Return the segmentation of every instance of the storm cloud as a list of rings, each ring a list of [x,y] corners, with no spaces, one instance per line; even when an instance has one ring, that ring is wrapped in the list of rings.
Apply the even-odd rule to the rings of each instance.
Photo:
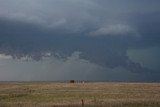
[[[25,58],[26,62],[31,59],[30,63],[44,61],[44,57],[48,56],[47,57],[49,62],[52,58],[53,61],[60,62],[64,65],[70,63],[75,69],[70,70],[71,66],[67,66],[68,68],[72,73],[68,72],[65,73],[65,69],[63,68],[64,75],[70,74],[68,78],[75,77],[79,77],[74,75],[81,73],[83,74],[80,69],[86,68],[84,71],[87,72],[96,72],[94,75],[98,74],[107,75],[108,71],[115,72],[111,70],[113,69],[121,68],[121,70],[133,73],[133,74],[146,76],[150,75],[160,75],[159,71],[160,69],[152,69],[147,66],[143,66],[140,62],[137,62],[131,58],[128,53],[131,50],[138,50],[157,47],[156,50],[159,51],[160,43],[160,8],[159,6],[160,2],[156,0],[151,1],[147,0],[140,0],[142,1],[135,0],[130,1],[124,0],[120,1],[102,0],[101,1],[95,0],[47,0],[46,1],[40,0],[0,0],[0,60],[2,60],[2,56],[6,61],[9,55],[13,58],[12,62]],[[76,63],[70,62],[70,57],[74,57],[77,56],[79,60],[76,60]],[[58,70],[56,74],[60,72],[59,75],[63,72]],[[61,78],[66,79],[68,77],[60,76]],[[90,71],[87,67],[86,69],[87,63],[90,69],[91,67]],[[150,80],[156,76],[152,76]],[[97,72],[98,68],[101,71]],[[23,72],[22,69],[20,75]],[[157,55],[157,60],[159,57]],[[104,73],[99,73],[102,71]],[[96,80],[96,78],[91,78]],[[105,80],[105,77],[102,78]],[[158,79],[155,80],[159,81]]]

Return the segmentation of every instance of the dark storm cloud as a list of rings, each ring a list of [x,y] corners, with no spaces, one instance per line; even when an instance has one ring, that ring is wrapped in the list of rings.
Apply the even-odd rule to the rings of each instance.
[[[11,55],[14,57],[20,58],[26,56],[34,58],[35,60],[39,60],[43,57],[46,52],[50,52],[53,56],[59,56],[65,58],[69,56],[74,52],[77,51],[82,52],[80,56],[82,58],[90,61],[97,64],[101,65],[105,67],[109,67],[113,68],[115,67],[122,66],[129,70],[133,72],[140,72],[144,71],[142,67],[138,63],[136,64],[129,60],[126,54],[129,44],[138,41],[134,36],[127,36],[129,35],[123,36],[119,35],[115,36],[110,35],[106,36],[98,37],[94,37],[86,34],[85,32],[80,34],[78,33],[65,33],[57,31],[55,31],[45,30],[34,25],[32,25],[24,23],[11,22],[3,20],[2,22],[1,20],[1,35],[0,46],[1,53],[3,53],[7,55]]]
[[[142,36],[142,40],[141,45],[143,46],[147,46],[151,45],[149,46],[159,45],[160,43],[160,29],[159,31],[160,25],[160,11],[157,11],[159,12],[155,12],[146,14],[139,14],[135,15],[134,20],[136,21],[134,21],[137,25],[138,31]]]
[[[65,59],[73,53],[76,52],[81,52],[80,57],[82,59],[89,60],[90,62],[98,64],[104,67],[114,68],[117,67],[123,67],[128,70],[134,72],[153,72],[153,71],[143,67],[138,63],[136,63],[130,60],[127,55],[127,50],[130,48],[142,48],[157,45],[159,45],[160,35],[160,30],[159,32],[160,24],[160,9],[158,5],[160,2],[155,0],[151,1],[130,1],[124,0],[121,2],[117,1],[105,0],[100,1],[96,0],[71,0],[67,1],[63,0],[48,0],[44,1],[40,0],[26,0],[28,1],[20,0],[15,1],[11,0],[1,1],[0,2],[0,53],[13,56],[15,58],[20,58],[26,56],[31,57],[36,60],[40,60],[46,52],[51,53],[51,57],[52,56],[60,57]]]

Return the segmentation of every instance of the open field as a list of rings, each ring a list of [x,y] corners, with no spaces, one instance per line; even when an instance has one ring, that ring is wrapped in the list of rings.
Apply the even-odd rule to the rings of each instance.
[[[0,107],[81,107],[82,105],[82,98],[84,102],[84,107],[160,107],[160,83],[77,83],[73,84],[69,83],[61,83],[43,82],[39,82],[35,83],[27,82],[22,83],[14,82],[3,82],[5,83],[0,83]]]

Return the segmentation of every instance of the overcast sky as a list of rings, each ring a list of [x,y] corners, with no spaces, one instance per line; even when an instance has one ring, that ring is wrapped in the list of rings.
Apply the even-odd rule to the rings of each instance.
[[[106,81],[148,81],[150,82],[155,81],[160,82],[160,12],[160,0],[0,0],[0,81],[51,81],[68,80],[72,79],[79,80]]]

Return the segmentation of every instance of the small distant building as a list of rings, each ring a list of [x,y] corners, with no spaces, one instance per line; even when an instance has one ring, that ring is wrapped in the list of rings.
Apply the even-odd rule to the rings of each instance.
[[[70,83],[75,83],[75,80],[70,80]]]

